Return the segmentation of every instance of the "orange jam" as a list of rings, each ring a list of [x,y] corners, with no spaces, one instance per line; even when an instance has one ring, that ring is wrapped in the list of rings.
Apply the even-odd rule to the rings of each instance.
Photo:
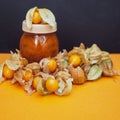
[[[26,28],[26,25],[23,21],[23,30],[24,32],[20,40],[20,52],[22,56],[23,57],[24,57],[30,62],[39,62],[40,60],[41,59],[46,57],[50,57],[50,56],[52,57],[56,55],[57,55],[57,54],[59,50],[59,46],[58,39],[56,35],[56,31],[55,27],[54,30],[51,26],[44,24],[46,25],[41,25],[43,26],[36,24],[38,25],[33,25],[33,26],[32,30],[30,30]]]

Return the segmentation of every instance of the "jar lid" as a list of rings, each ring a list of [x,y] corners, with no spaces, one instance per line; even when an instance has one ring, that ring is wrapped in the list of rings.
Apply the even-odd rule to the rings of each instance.
[[[53,27],[48,24],[32,24],[32,25],[31,29],[28,28],[25,20],[24,20],[22,24],[22,29],[24,32],[33,33],[39,34],[52,33],[57,31],[57,27]]]

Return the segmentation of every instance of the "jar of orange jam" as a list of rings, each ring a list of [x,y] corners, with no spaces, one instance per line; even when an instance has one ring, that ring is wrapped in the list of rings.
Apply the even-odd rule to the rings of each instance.
[[[39,62],[40,60],[41,59],[47,57],[52,57],[56,55],[57,55],[57,54],[59,50],[59,44],[58,39],[56,33],[57,29],[56,27],[54,28],[47,24],[32,24],[32,28],[30,29],[27,28],[26,23],[27,22],[23,21],[22,28],[23,32],[24,32],[22,36],[21,35],[20,44],[20,52],[22,56],[23,57],[24,57],[30,62]]]

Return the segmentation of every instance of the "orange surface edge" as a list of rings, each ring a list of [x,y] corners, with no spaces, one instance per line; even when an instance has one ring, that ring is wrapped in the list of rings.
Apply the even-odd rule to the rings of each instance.
[[[41,96],[37,93],[35,93],[30,96],[19,86],[17,85],[13,85],[8,81],[3,82],[0,86],[0,120],[42,120],[40,119],[47,120],[119,120],[120,118],[120,76],[116,76],[114,77],[103,77],[96,81],[90,82],[86,82],[85,84],[81,85],[73,85],[73,89],[70,95],[68,96],[64,96],[60,97],[55,95]],[[120,70],[120,54],[112,54],[110,55],[113,61],[114,67],[116,69]],[[0,63],[4,61],[6,59],[10,57],[10,54],[0,54]]]

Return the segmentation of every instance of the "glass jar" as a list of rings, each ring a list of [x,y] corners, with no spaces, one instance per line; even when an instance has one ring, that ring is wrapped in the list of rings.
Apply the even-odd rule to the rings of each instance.
[[[23,21],[22,29],[24,32],[22,36],[21,35],[20,44],[20,52],[22,56],[23,57],[24,57],[30,62],[39,62],[40,60],[41,59],[47,57],[53,57],[58,54],[59,49],[59,45],[58,38],[57,39],[56,31],[57,29],[50,26],[51,25],[45,24],[33,24],[31,29],[28,29],[26,25],[26,23],[27,22]]]

